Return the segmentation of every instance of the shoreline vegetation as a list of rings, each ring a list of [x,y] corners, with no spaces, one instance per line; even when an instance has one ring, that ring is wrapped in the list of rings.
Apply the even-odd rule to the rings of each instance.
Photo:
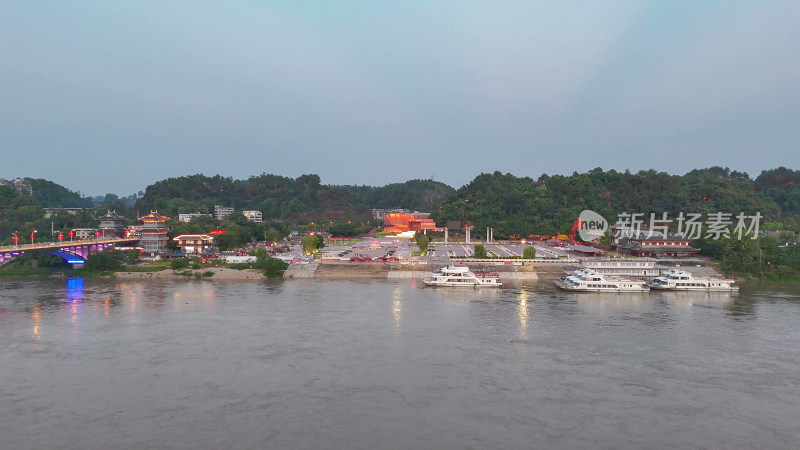
[[[165,267],[130,267],[117,270],[110,270],[94,271],[83,269],[44,267],[36,268],[14,268],[0,271],[0,278],[37,278],[41,279],[58,278],[72,278],[77,277],[95,279],[184,279],[188,280],[195,279],[228,281],[229,280],[265,280],[270,279],[264,273],[254,269],[238,269],[226,267],[205,267],[199,270],[176,270]]]
[[[253,252],[256,260],[252,262],[236,264],[214,259],[201,264],[201,258],[184,258],[167,261],[138,262],[138,252],[119,251],[113,252],[99,252],[90,254],[83,267],[74,269],[64,265],[60,257],[42,253],[21,258],[0,269],[0,277],[36,277],[41,278],[64,277],[136,279],[153,278],[237,280],[257,280],[283,277],[283,272],[290,267],[288,263],[268,256],[264,248]]]

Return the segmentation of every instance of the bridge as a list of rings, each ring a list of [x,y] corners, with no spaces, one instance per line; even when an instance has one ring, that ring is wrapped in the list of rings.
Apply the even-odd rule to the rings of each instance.
[[[24,254],[40,252],[52,254],[63,258],[66,262],[74,267],[83,265],[87,257],[91,252],[103,251],[109,247],[122,244],[134,245],[140,239],[136,237],[134,238],[102,238],[83,240],[38,243],[7,246],[0,246],[0,266]]]

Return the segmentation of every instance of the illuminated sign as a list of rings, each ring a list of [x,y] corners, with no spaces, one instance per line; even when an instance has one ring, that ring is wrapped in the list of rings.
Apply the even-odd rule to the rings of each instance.
[[[211,235],[218,235],[226,233],[227,230],[218,229],[216,230],[212,230],[208,233]]]

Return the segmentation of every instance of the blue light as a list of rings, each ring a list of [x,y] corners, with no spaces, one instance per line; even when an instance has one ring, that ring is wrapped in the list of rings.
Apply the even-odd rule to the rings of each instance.
[[[66,283],[67,293],[67,300],[73,303],[82,302],[84,299],[84,278],[68,278]]]

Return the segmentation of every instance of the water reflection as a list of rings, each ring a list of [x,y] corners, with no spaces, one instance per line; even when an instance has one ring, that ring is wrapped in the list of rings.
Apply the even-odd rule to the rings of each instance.
[[[755,318],[756,314],[756,301],[751,298],[745,298],[737,297],[725,305],[725,310],[728,311],[731,317],[737,320]]]
[[[72,303],[79,303],[84,301],[84,278],[69,278],[66,282],[67,298],[67,302]]]
[[[42,305],[38,302],[33,306],[31,315],[33,328],[33,339],[36,341],[40,341],[41,337],[40,331],[42,315]]]
[[[671,305],[676,307],[689,309],[695,306],[702,305],[725,305],[730,303],[738,294],[731,292],[706,292],[702,291],[682,292],[673,292],[660,292],[656,294],[651,293],[650,295],[666,301]]]
[[[520,290],[518,297],[519,302],[517,312],[520,324],[519,331],[520,335],[523,339],[527,338],[527,327],[529,315],[528,305],[529,293],[525,288]]]
[[[173,303],[175,310],[185,309],[185,305],[195,306],[200,303],[209,311],[215,311],[216,292],[213,284],[205,281],[190,283],[184,283],[178,289],[174,291],[172,295],[175,301]]]
[[[395,331],[399,331],[400,326],[402,317],[402,291],[399,286],[395,288],[393,293],[392,310],[393,314]]]
[[[67,297],[67,302],[69,306],[70,318],[70,322],[75,326],[78,324],[79,320],[81,305],[83,302],[85,297],[84,288],[84,278],[69,278],[66,283]]]

